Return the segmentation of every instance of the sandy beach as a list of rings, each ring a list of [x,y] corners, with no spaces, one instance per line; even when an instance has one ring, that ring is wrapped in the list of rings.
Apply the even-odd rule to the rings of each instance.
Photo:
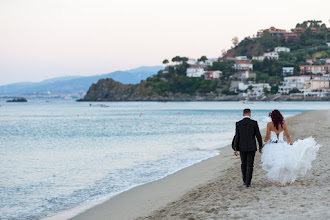
[[[291,185],[283,187],[275,186],[266,178],[266,173],[260,168],[260,153],[256,156],[254,173],[252,183],[255,188],[246,188],[241,185],[240,158],[233,155],[233,151],[229,146],[221,149],[220,155],[201,162],[177,172],[164,178],[132,189],[117,196],[78,215],[72,219],[151,219],[284,219],[330,219],[330,183],[330,170],[329,166],[330,148],[329,144],[330,122],[330,110],[319,111],[306,112],[286,120],[293,141],[311,136],[322,146],[318,152],[317,158],[313,163],[313,167],[304,177],[300,178]],[[265,136],[265,129],[261,135]]]

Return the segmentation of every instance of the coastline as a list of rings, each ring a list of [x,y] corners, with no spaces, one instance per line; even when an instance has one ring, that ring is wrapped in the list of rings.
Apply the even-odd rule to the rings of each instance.
[[[246,102],[270,102],[268,101],[277,102],[330,102],[330,96],[324,97],[295,96],[285,95],[278,96],[272,95],[268,95],[257,99],[252,97],[248,98],[242,96],[236,95],[224,95],[219,97],[214,95],[196,96],[190,96],[184,95],[180,96],[178,95],[174,96],[169,96],[165,97],[161,96],[153,97],[142,97],[134,98],[120,97],[108,99],[109,98],[104,98],[84,99],[86,98],[75,100],[78,102],[220,102],[224,101],[225,102],[229,101]]]
[[[220,149],[220,155],[205,160],[183,169],[161,179],[142,185],[133,188],[117,195],[104,202],[84,211],[71,219],[135,219],[139,217],[142,219],[148,218],[149,219],[172,217],[172,215],[174,219],[179,217],[174,215],[175,213],[170,214],[173,210],[184,207],[194,210],[194,207],[185,206],[186,204],[196,200],[195,196],[199,194],[201,190],[211,184],[219,184],[223,180],[228,179],[234,182],[232,177],[228,178],[228,172],[232,170],[231,175],[240,176],[238,168],[240,162],[239,157],[234,157],[230,145]],[[297,125],[296,121],[308,114],[319,116],[318,112],[324,114],[330,110],[320,111],[305,112],[287,119],[291,135],[294,140],[307,137],[306,135],[294,131]],[[206,213],[200,218],[209,217],[214,217],[214,213],[210,212]],[[261,157],[257,155],[255,167],[256,167]],[[185,214],[185,211],[179,211],[178,214]],[[188,217],[193,217],[197,215],[192,214]],[[264,135],[265,129],[260,132]],[[58,216],[58,219],[63,219],[63,217]],[[220,188],[225,186],[220,184]],[[326,145],[326,142],[320,144]],[[233,183],[237,189],[236,183]],[[184,218],[189,215],[180,217]],[[173,208],[174,203],[176,207]]]
[[[222,170],[229,168],[231,165],[231,160],[232,150],[230,146],[220,148],[220,154],[202,161],[180,170],[161,179],[157,180],[138,186],[114,196],[105,202],[86,210],[70,219],[74,220],[83,219],[134,219],[140,216],[145,216],[155,211],[173,201],[178,199],[188,192],[202,184],[211,180],[216,176],[222,176]]]

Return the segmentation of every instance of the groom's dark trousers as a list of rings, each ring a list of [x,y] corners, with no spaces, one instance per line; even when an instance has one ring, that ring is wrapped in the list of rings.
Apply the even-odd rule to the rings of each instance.
[[[257,150],[256,139],[257,139],[259,145],[259,149],[263,148],[262,147],[262,139],[258,125],[258,123],[246,116],[245,118],[238,122],[236,122],[236,130],[232,145],[233,150],[240,152],[242,176],[244,184],[248,186],[251,185],[253,170],[254,160],[255,154]]]

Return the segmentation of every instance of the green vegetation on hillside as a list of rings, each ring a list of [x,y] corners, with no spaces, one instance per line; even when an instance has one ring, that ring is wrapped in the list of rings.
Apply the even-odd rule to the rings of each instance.
[[[201,93],[205,93],[214,92],[218,85],[218,81],[210,80],[204,80],[204,77],[186,77],[186,71],[189,66],[187,63],[188,59],[181,57],[177,56],[172,59],[173,62],[182,62],[178,65],[172,66],[167,67],[167,72],[161,71],[155,76],[147,78],[147,82],[146,85],[147,87],[151,86],[154,92],[158,93],[159,95],[166,96],[169,92],[173,93],[177,93],[188,94],[192,95],[197,92]],[[206,56],[202,56],[200,60],[207,60]]]
[[[235,62],[226,58],[233,56],[246,56],[251,59],[254,56],[259,56],[266,52],[273,51],[275,47],[280,46],[290,48],[291,53],[280,52],[278,60],[270,60],[266,58],[263,61],[253,60],[253,70],[257,75],[256,82],[261,82],[270,83],[272,87],[271,91],[264,91],[267,93],[276,93],[279,85],[283,79],[282,72],[282,67],[294,67],[294,75],[300,75],[300,70],[299,65],[308,65],[305,59],[317,59],[330,57],[330,47],[326,46],[326,41],[330,36],[328,28],[321,21],[311,20],[296,24],[296,28],[303,28],[302,33],[297,34],[296,40],[288,39],[286,40],[283,36],[273,35],[266,30],[261,38],[252,38],[248,37],[239,42],[235,36],[232,40],[235,47],[226,52],[225,50],[221,53],[225,56],[220,58],[205,70],[219,70],[223,73],[220,79],[216,80],[206,80],[202,77],[197,78],[193,77],[186,77],[186,69],[190,66],[187,62],[189,58],[177,56],[170,60],[177,64],[167,66],[165,70],[159,72],[156,76],[150,77],[147,80],[146,86],[151,87],[154,92],[165,96],[171,93],[181,93],[188,94],[205,93],[221,91],[222,94],[235,94],[229,88],[232,80],[237,80],[234,74],[238,71],[232,68]],[[203,56],[197,61],[206,61],[207,57]],[[168,64],[169,60],[165,59],[162,64]],[[324,64],[321,61],[314,64]]]

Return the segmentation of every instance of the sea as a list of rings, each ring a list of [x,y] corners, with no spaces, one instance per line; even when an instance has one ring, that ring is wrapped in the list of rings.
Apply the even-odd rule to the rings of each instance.
[[[97,203],[136,186],[160,179],[179,170],[221,153],[221,148],[231,143],[235,128],[235,122],[241,119],[243,108],[251,108],[253,119],[258,121],[260,128],[264,128],[270,120],[267,114],[274,109],[279,109],[286,118],[308,111],[330,109],[330,102],[168,102],[89,102],[32,100],[26,103],[6,103],[3,99],[0,103],[0,219],[42,219]]]

